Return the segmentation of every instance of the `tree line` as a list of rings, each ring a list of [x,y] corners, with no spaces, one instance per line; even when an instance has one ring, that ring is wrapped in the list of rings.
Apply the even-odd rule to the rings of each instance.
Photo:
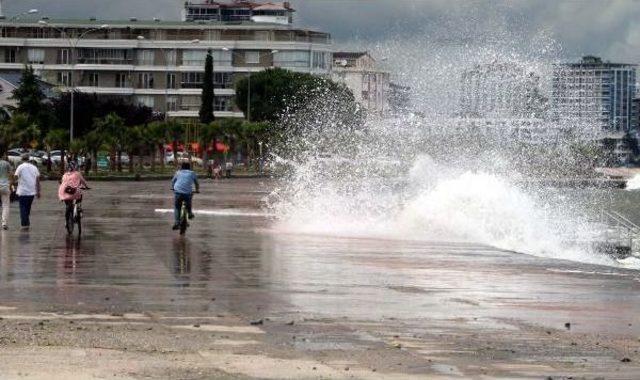
[[[32,67],[25,67],[19,86],[12,95],[17,105],[10,110],[10,118],[0,122],[0,148],[4,152],[11,148],[40,149],[48,152],[57,148],[65,155],[90,157],[91,167],[84,170],[98,171],[98,153],[108,152],[110,171],[123,171],[122,155],[126,153],[129,157],[128,170],[132,172],[142,170],[144,162],[153,171],[159,166],[164,169],[165,148],[170,146],[173,152],[177,152],[180,145],[190,148],[192,144],[198,144],[204,163],[211,159],[222,159],[240,152],[248,163],[255,162],[261,146],[267,149],[272,141],[294,131],[289,123],[284,122],[315,98],[321,98],[326,102],[340,105],[326,108],[330,113],[318,109],[318,117],[338,120],[346,126],[359,124],[364,116],[347,87],[325,78],[279,69],[269,69],[251,75],[250,81],[246,77],[236,82],[236,105],[247,115],[250,101],[251,122],[240,119],[215,119],[213,112],[213,82],[211,58],[209,53],[205,67],[205,77],[210,83],[203,84],[202,104],[198,120],[192,122],[193,130],[177,120],[169,119],[146,106],[129,103],[122,99],[105,97],[77,92],[73,94],[75,103],[74,122],[74,138],[71,144],[69,134],[71,93],[65,93],[47,100]],[[46,169],[53,170],[49,161]]]

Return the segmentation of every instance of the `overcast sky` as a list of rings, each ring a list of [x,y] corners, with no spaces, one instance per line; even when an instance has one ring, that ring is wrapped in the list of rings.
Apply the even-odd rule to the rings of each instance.
[[[504,38],[505,42],[526,44],[527,40],[543,34],[555,42],[562,57],[571,58],[586,54],[599,55],[608,60],[640,63],[640,2],[636,0],[575,0],[571,1],[551,0],[514,0],[502,2],[494,0],[479,1],[463,0],[291,0],[297,9],[296,22],[299,26],[312,27],[332,33],[336,43],[376,50],[374,46],[389,45],[395,41],[439,39],[470,43],[479,43],[488,38]],[[95,16],[101,19],[116,19],[134,16],[143,19],[158,17],[165,19],[179,19],[180,11],[184,0],[3,0],[4,14],[9,15],[31,8],[39,8],[41,15],[70,18]]]

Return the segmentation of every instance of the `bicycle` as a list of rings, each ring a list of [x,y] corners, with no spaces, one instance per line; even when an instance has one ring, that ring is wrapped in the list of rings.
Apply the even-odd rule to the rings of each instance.
[[[67,210],[65,211],[66,227],[68,235],[73,235],[75,223],[78,227],[78,236],[81,236],[82,232],[82,223],[81,225],[83,211],[81,206],[77,200],[72,200],[72,204],[67,206]],[[84,187],[79,190],[91,190],[87,187]],[[71,212],[69,214],[69,208],[72,208]]]
[[[188,219],[188,211],[186,201],[185,199],[181,199],[180,202],[181,202],[179,218],[179,229],[180,235],[185,235],[186,231],[189,226]],[[192,193],[195,194],[199,192],[197,192]]]

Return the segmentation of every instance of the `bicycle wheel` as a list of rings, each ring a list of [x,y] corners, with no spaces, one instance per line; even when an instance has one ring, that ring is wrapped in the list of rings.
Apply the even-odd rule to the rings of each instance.
[[[76,221],[78,230],[78,234],[79,238],[82,233],[82,226],[81,222],[82,218],[82,212],[80,208],[78,208],[76,218],[75,217]]]
[[[75,222],[73,212],[73,210],[72,209],[70,213],[67,209],[66,214],[66,228],[69,235],[73,234],[74,226]]]
[[[188,226],[187,217],[186,204],[185,206],[184,201],[181,208],[180,219],[180,234],[183,235],[185,234]]]

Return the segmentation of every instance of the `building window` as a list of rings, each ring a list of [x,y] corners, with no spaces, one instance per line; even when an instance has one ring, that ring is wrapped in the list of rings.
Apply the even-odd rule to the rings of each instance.
[[[137,96],[137,104],[151,108],[153,108],[155,104],[153,96]]]
[[[137,57],[138,65],[154,65],[154,62],[155,54],[153,50],[138,50],[137,53]]]
[[[70,53],[69,49],[60,49],[58,52],[58,64],[69,64],[70,60]]]
[[[146,89],[153,89],[154,87],[154,78],[152,73],[140,73],[139,76],[139,88]]]
[[[232,78],[232,73],[224,72],[217,72],[215,73],[214,74],[214,87],[217,88],[228,88],[233,87]]]
[[[183,65],[188,66],[203,66],[206,58],[207,52],[203,50],[185,50],[183,53]]]
[[[182,79],[181,88],[201,88],[203,81],[203,73],[195,72],[188,72],[186,73],[182,73]]]
[[[166,88],[169,89],[175,89],[177,88],[177,84],[176,75],[175,73],[167,73],[167,83]]]
[[[175,66],[177,62],[177,52],[174,50],[168,50],[170,51],[165,51],[165,56],[164,54],[165,60],[165,65],[168,66]]]
[[[313,68],[326,69],[328,68],[328,63],[327,54],[324,52],[313,52],[313,57],[312,66]]]
[[[249,51],[245,52],[245,63],[248,64],[259,64],[260,62],[260,53],[256,51]]]
[[[28,49],[28,62],[32,64],[44,64],[45,56],[45,50],[43,49]]]
[[[127,74],[125,73],[116,73],[115,78],[115,87],[119,88],[123,88],[128,87],[127,82]]]
[[[78,52],[77,59],[79,63],[100,64],[122,64],[130,62],[131,52],[125,49],[80,49]]]
[[[89,76],[89,86],[92,87],[99,87],[99,74],[97,73],[90,73]]]
[[[207,54],[207,51],[203,50],[185,50],[183,53],[183,65],[188,66],[204,66]],[[232,52],[230,51],[216,50],[212,52],[212,56],[214,61],[214,65],[231,65],[232,59]]]
[[[71,84],[71,73],[69,72],[58,72],[57,77],[57,81],[59,85],[64,86],[70,86]]]
[[[232,106],[231,99],[228,97],[216,97],[214,101],[214,111],[223,112],[232,110]]]
[[[9,48],[5,49],[5,63],[16,63],[16,49],[14,48]]]
[[[166,111],[169,112],[174,112],[178,110],[178,98],[176,97],[168,97],[166,101]]]
[[[285,67],[310,67],[310,51],[282,51],[274,54],[274,66]]]
[[[201,105],[201,103],[200,96],[183,96],[182,98],[182,102],[181,109],[183,110],[190,111],[199,110]]]

